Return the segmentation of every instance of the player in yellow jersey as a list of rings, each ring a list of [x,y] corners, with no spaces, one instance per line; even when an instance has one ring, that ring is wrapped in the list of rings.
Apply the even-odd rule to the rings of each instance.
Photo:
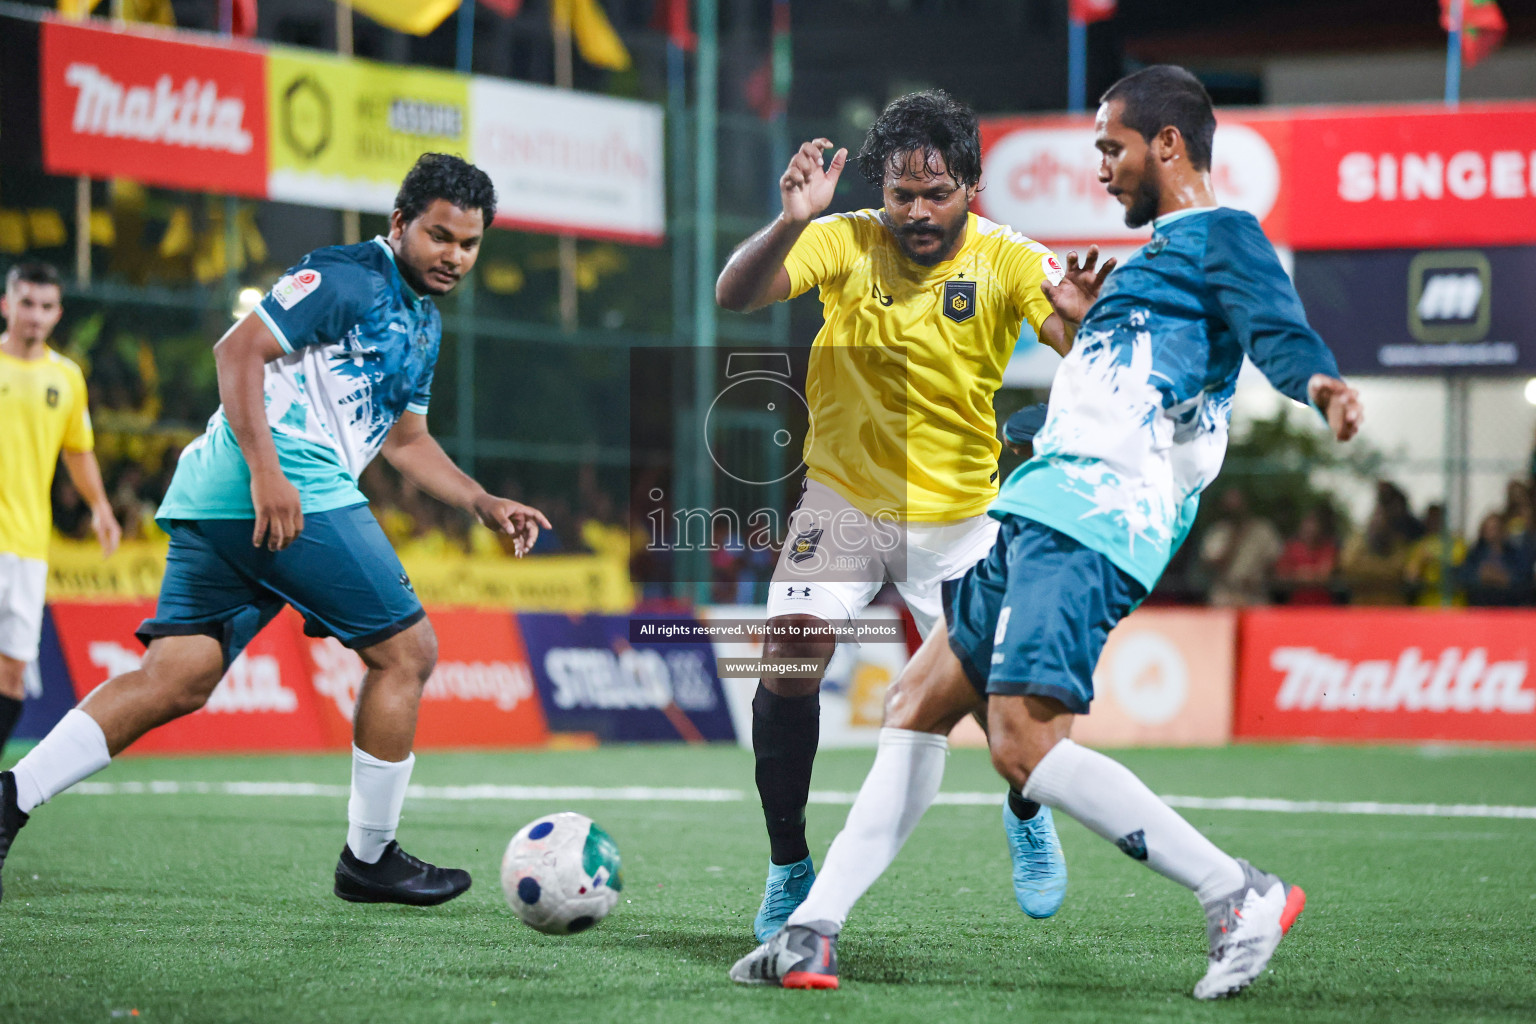
[[[810,353],[806,389],[811,423],[804,454],[806,478],[769,591],[770,625],[795,630],[805,639],[769,639],[764,657],[827,661],[836,646],[829,629],[854,620],[890,577],[925,636],[941,617],[941,584],[960,576],[993,547],[999,524],[985,513],[997,494],[999,444],[992,401],[1024,323],[1045,343],[1065,355],[1071,341],[1040,287],[1061,282],[1065,269],[1048,248],[971,212],[982,169],[976,115],[941,91],[907,95],[891,103],[873,124],[856,159],[863,175],[883,192],[884,208],[823,217],[849,154],[842,148],[823,166],[827,138],[802,144],[780,181],[783,213],[735,250],[717,282],[717,302],[729,310],[748,311],[819,288],[826,318]],[[818,735],[820,677],[763,677],[752,702],[756,779],[771,840],[769,878],[754,930],[760,942],[773,935],[804,898],[815,876],[805,837],[805,811]],[[1013,792],[1004,811],[1020,908],[1035,918],[1053,915],[1065,894],[1066,872],[1049,811]]]
[[[48,341],[63,312],[58,272],[46,263],[18,264],[7,273],[0,311],[7,329],[0,337],[0,510],[0,753],[20,716],[25,695],[24,669],[37,658],[42,623],[49,539],[52,525],[50,491],[61,451],[70,478],[92,511],[92,525],[106,557],[115,550],[122,534],[107,499],[95,457],[85,381],[78,366],[49,347]]]

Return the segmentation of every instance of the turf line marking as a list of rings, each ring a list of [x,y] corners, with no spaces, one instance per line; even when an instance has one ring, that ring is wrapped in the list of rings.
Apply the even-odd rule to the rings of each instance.
[[[517,786],[484,784],[460,786],[410,786],[406,794],[413,799],[446,802],[480,801],[576,801],[738,803],[756,799],[741,789],[671,787]],[[1306,814],[1524,819],[1536,821],[1536,807],[1525,806],[1415,803],[1302,801],[1266,798],[1231,797],[1215,798],[1169,795],[1160,798],[1174,808]],[[288,782],[198,782],[152,781],[144,782],[83,782],[69,791],[85,795],[207,795],[347,798],[350,788],[344,785]],[[940,792],[935,804],[967,806],[997,806],[1002,800],[1000,792]],[[812,791],[809,798],[812,804],[851,806],[857,793],[850,791]]]

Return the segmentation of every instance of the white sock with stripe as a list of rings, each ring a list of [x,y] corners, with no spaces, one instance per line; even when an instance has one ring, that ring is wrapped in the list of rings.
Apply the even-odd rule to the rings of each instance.
[[[1137,776],[1118,762],[1069,740],[1062,740],[1043,757],[1027,780],[1022,794],[1027,798],[1065,812],[1136,859],[1144,861],[1153,870],[1194,891],[1202,903],[1229,894],[1245,882],[1240,865],[1159,799]]]

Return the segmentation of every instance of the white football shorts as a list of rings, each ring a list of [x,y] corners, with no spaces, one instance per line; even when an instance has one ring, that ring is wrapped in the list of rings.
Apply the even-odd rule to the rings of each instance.
[[[41,633],[47,576],[47,562],[40,560],[24,558],[12,553],[0,553],[0,653],[22,662],[32,662],[37,658]]]
[[[772,578],[767,607],[768,617],[805,613],[839,625],[853,622],[890,577],[909,609],[924,638],[942,617],[941,584],[946,580],[960,576],[992,549],[999,527],[998,521],[985,514],[955,521],[906,523],[869,517],[832,489],[816,480],[806,480],[800,501],[790,516],[786,539]]]

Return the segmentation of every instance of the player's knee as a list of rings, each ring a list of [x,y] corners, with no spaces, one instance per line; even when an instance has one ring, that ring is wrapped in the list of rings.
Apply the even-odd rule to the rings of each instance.
[[[183,662],[158,664],[146,662],[144,670],[156,692],[160,694],[166,710],[176,717],[193,713],[204,707],[223,675],[222,664],[204,665]]]
[[[23,700],[25,695],[25,663],[5,656],[0,656],[0,697],[7,697],[14,700]]]
[[[435,631],[428,620],[424,619],[401,636],[405,638],[400,655],[401,667],[407,675],[421,685],[425,685],[436,666],[439,652]]]

